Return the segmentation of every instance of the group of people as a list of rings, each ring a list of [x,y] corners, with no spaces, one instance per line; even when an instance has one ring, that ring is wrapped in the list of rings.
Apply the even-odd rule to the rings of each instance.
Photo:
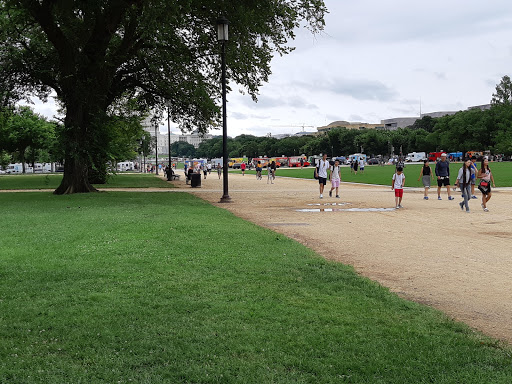
[[[267,163],[267,174],[268,176],[267,180],[267,184],[270,182],[272,184],[274,183],[276,170],[277,166],[275,161],[274,161]],[[262,177],[262,171],[263,167],[261,163],[261,161],[258,161],[255,168],[256,170],[256,179],[261,181]]]
[[[318,179],[320,188],[320,197],[322,200],[325,186],[327,182],[328,177],[331,183],[331,188],[329,192],[329,196],[332,197],[332,193],[335,189],[336,193],[335,198],[340,198],[339,193],[339,188],[341,181],[340,165],[338,160],[335,160],[334,165],[331,167],[326,154],[325,153],[321,159],[320,159],[314,172],[315,179]]]
[[[186,161],[184,165],[184,170],[186,179],[186,183],[188,184],[192,177],[193,173],[199,174],[203,173],[203,178],[206,179],[208,174],[210,174],[212,169],[212,165],[209,163],[203,163],[205,164],[199,163],[199,162],[194,165],[189,165]]]
[[[466,159],[459,171],[457,177],[453,190],[460,189],[463,200],[459,204],[461,209],[470,212],[469,205],[469,199],[479,199],[475,194],[475,188],[479,179],[478,188],[482,195],[481,202],[481,206],[484,211],[488,212],[487,204],[492,196],[491,184],[495,187],[494,179],[489,166],[489,161],[487,157],[482,157],[480,167],[478,168],[476,155],[470,159]],[[442,200],[441,195],[442,188],[446,186],[448,200],[455,200],[451,195],[450,172],[449,163],[447,160],[447,156],[444,152],[436,165],[433,173],[428,160],[425,160],[417,181],[421,179],[424,187],[424,199],[429,200],[428,191],[431,186],[431,182],[437,177],[437,190],[438,200]],[[337,159],[332,166],[327,159],[327,155],[324,154],[321,160],[318,162],[314,172],[315,179],[318,179],[319,183],[320,198],[323,198],[324,190],[329,178],[331,187],[328,193],[331,198],[334,190],[336,194],[335,197],[339,199],[339,188],[341,180],[340,165]],[[403,192],[405,184],[405,176],[402,165],[397,165],[396,171],[393,175],[392,180],[391,187],[395,194],[395,205],[396,209],[402,208],[402,204]]]
[[[358,168],[361,173],[364,173],[365,163],[363,158],[362,157],[358,158],[360,159],[354,158],[350,161],[350,167],[351,173],[354,172],[357,176]]]
[[[463,165],[459,170],[455,184],[454,189],[460,188],[463,200],[459,204],[461,209],[470,212],[469,205],[469,199],[479,199],[475,194],[475,187],[479,178],[478,188],[482,194],[481,206],[486,213],[488,211],[487,204],[492,195],[491,186],[495,187],[494,179],[489,166],[489,161],[486,156],[481,159],[480,169],[476,164],[478,159],[475,155],[469,159],[465,159]],[[449,164],[446,153],[441,153],[441,160],[437,162],[433,173],[428,160],[425,160],[417,181],[421,179],[424,187],[424,199],[429,200],[428,191],[435,176],[437,179],[437,192],[438,200],[442,200],[441,195],[442,188],[446,186],[448,200],[455,200],[451,195],[450,172]],[[403,184],[405,180],[405,176],[401,167],[397,167],[397,171],[393,177],[393,189],[395,189],[396,204],[397,208],[401,208],[401,197],[397,195],[403,194]],[[402,180],[401,187],[402,191],[397,191],[396,175],[404,175],[399,179]]]

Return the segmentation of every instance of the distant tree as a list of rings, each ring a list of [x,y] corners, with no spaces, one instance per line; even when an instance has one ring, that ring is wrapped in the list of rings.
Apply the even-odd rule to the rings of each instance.
[[[432,132],[434,128],[436,123],[436,119],[431,117],[432,116],[424,116],[420,119],[417,119],[412,126],[408,127],[413,130],[420,129],[422,129],[427,132]]]
[[[22,163],[23,173],[25,173],[25,164],[27,161],[27,152],[29,149],[34,152],[39,149],[44,149],[50,147],[55,137],[55,125],[49,122],[43,117],[33,112],[31,108],[25,106],[21,106],[15,109],[15,110],[2,127],[3,133],[1,133],[3,149],[8,151],[14,153],[16,158]]]
[[[196,156],[196,151],[195,147],[191,144],[187,142],[181,141],[177,141],[171,144],[171,152],[173,156],[192,158]]]
[[[492,94],[491,104],[495,105],[498,104],[503,104],[508,105],[512,104],[512,84],[511,80],[509,76],[506,75],[502,77],[500,82],[496,87],[496,92]]]

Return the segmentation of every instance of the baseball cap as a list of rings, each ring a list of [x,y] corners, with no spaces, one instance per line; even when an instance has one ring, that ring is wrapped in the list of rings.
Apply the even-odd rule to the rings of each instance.
[[[447,154],[446,153],[442,153],[441,156],[441,157],[445,156],[446,158]]]

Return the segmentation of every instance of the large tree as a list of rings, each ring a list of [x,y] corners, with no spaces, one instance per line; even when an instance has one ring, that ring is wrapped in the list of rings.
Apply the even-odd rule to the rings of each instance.
[[[227,56],[228,78],[256,99],[261,84],[267,81],[270,73],[270,61],[275,54],[285,54],[292,51],[287,42],[294,38],[294,30],[303,23],[315,32],[323,28],[326,9],[322,0],[50,0],[1,0],[0,5],[0,76],[10,95],[19,96],[29,93],[44,97],[54,91],[65,109],[63,142],[65,146],[65,169],[62,184],[54,191],[58,194],[94,191],[87,174],[92,165],[96,146],[103,141],[104,127],[109,121],[109,105],[126,100],[137,100],[142,108],[169,107],[174,120],[184,129],[198,128],[204,130],[219,119],[219,51],[215,30],[215,20],[223,14],[230,20],[230,41]]]

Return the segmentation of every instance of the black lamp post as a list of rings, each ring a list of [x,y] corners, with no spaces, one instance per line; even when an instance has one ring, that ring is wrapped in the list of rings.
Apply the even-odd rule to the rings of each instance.
[[[227,145],[227,125],[226,102],[226,70],[225,47],[228,40],[228,29],[229,21],[224,17],[217,18],[217,38],[221,45],[221,55],[222,77],[222,93],[223,115],[223,195],[219,201],[224,203],[229,202],[231,199],[228,193],[228,168]]]
[[[158,175],[159,175],[158,164],[158,123],[155,122],[155,174]]]
[[[168,110],[167,108],[168,115],[168,119],[167,117],[168,123],[168,150],[169,162],[168,167],[167,180],[170,181],[172,180],[172,176],[171,178],[172,173],[172,169],[171,150],[171,139],[170,134],[171,136],[170,125],[170,105],[168,105]]]

